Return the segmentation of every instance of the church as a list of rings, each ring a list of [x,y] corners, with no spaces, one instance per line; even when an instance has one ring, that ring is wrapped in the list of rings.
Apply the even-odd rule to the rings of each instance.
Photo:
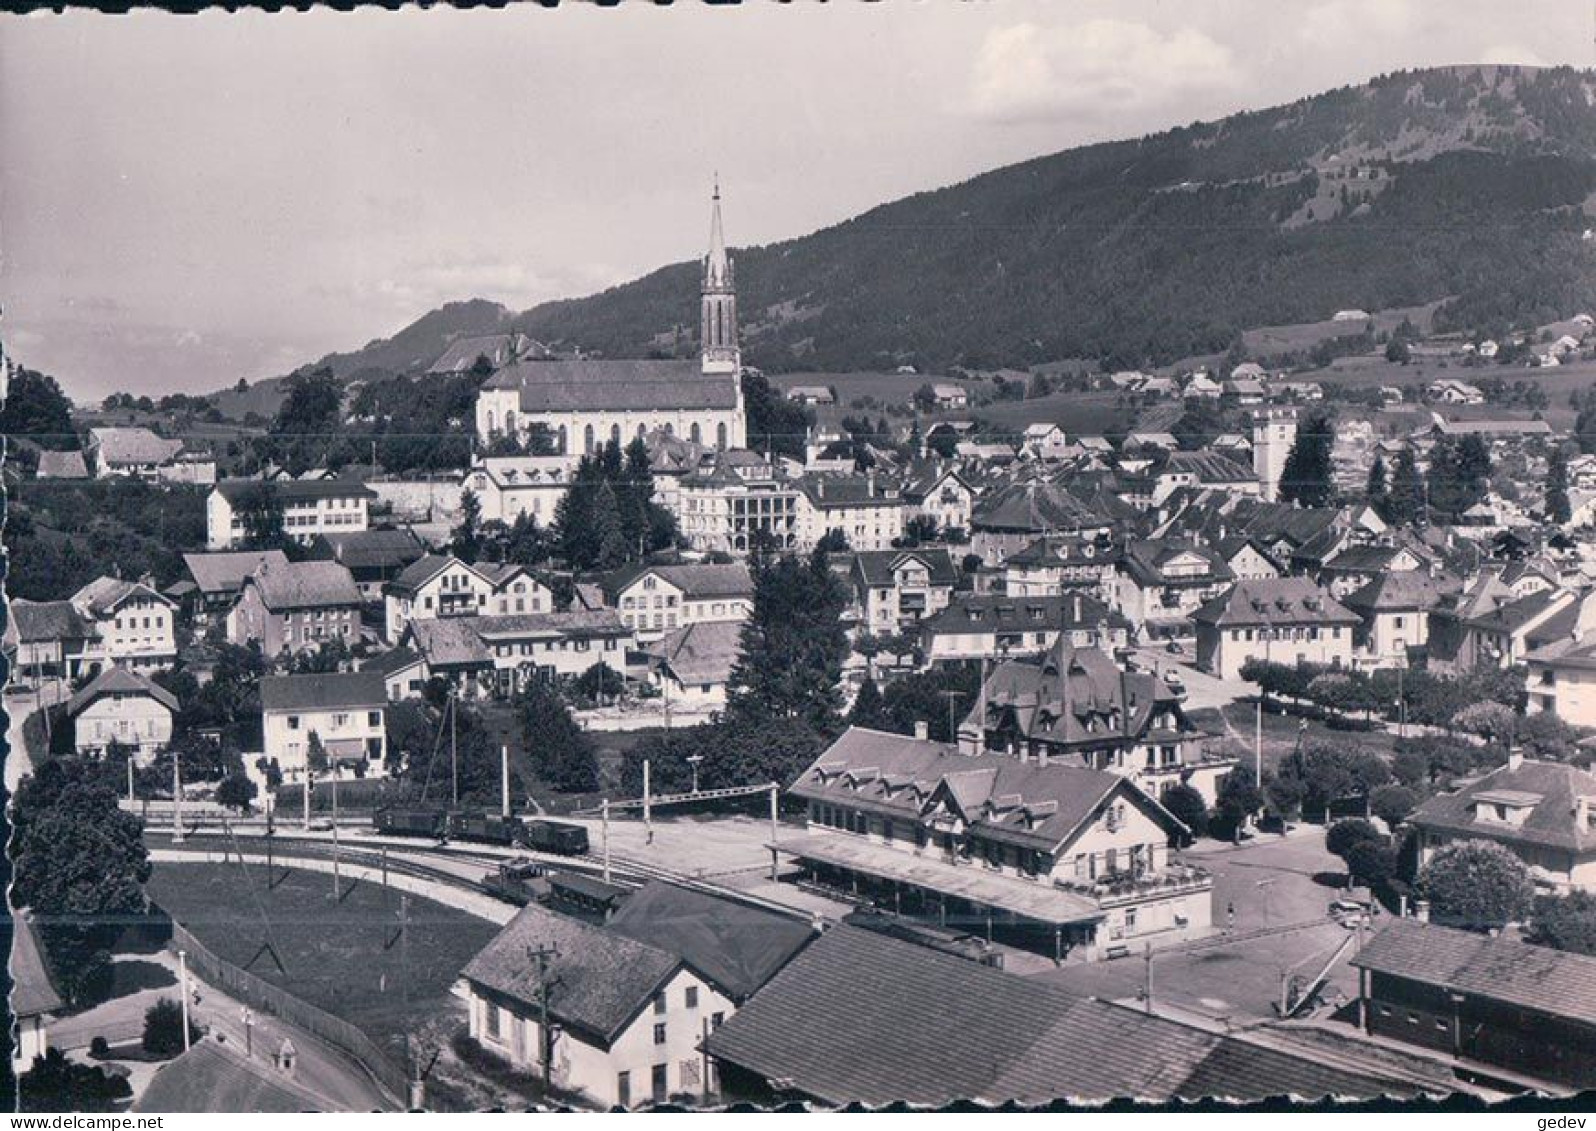
[[[721,450],[746,447],[746,416],[741,388],[734,273],[723,235],[718,184],[714,192],[709,253],[704,257],[701,302],[701,355],[694,360],[630,360],[597,358],[562,361],[520,360],[499,369],[483,385],[476,404],[477,437],[485,444],[502,435],[522,436],[540,424],[554,436],[559,453],[573,457],[591,453],[605,442],[627,443],[656,430]]]

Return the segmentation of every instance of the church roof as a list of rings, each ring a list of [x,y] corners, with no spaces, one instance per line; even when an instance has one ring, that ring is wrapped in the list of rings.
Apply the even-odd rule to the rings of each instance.
[[[531,413],[548,413],[589,411],[732,410],[738,406],[738,374],[704,374],[697,359],[683,360],[591,359],[562,361],[521,361],[502,368],[487,381],[483,388],[519,390],[519,411]]]

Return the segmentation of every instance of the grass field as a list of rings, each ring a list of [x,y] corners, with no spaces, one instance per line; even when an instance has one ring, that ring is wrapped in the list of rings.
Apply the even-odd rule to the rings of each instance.
[[[1317,721],[1309,721],[1307,731],[1302,731],[1300,717],[1266,712],[1263,717],[1263,761],[1266,769],[1273,769],[1296,748],[1300,734],[1302,742],[1365,747],[1388,757],[1393,753],[1395,737],[1383,730],[1363,731],[1334,730]],[[1237,702],[1218,709],[1202,709],[1189,713],[1193,723],[1206,730],[1228,736],[1216,743],[1216,751],[1242,758],[1251,767],[1256,725],[1255,707],[1251,702]]]
[[[270,926],[270,935],[288,973],[280,973],[267,954],[247,966],[252,973],[360,1027],[377,1042],[418,1029],[450,1005],[449,988],[472,957],[499,930],[493,924],[426,899],[410,896],[408,946],[399,944],[399,893],[374,883],[344,881],[345,898],[333,903],[331,874],[280,868],[278,884],[267,891],[265,867],[253,863],[245,874],[236,865],[158,863],[147,888],[151,897],[217,956],[242,967],[251,962],[267,936],[256,900],[248,897],[246,882],[254,892]]]

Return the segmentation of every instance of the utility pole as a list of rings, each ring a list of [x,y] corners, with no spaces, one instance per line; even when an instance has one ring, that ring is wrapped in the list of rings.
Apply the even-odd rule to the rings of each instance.
[[[1255,787],[1261,791],[1262,787],[1262,729],[1263,697],[1261,689],[1257,703],[1255,725]]]
[[[536,964],[537,970],[539,1017],[539,1058],[543,1082],[546,1088],[550,1084],[553,1041],[550,1029],[548,964],[550,959],[558,956],[557,948],[550,946],[529,947],[528,954]]]
[[[314,772],[310,768],[307,760],[307,765],[302,790],[303,812],[303,828],[307,833],[310,829],[310,795],[314,782]]]
[[[190,1022],[189,1018],[190,994],[186,961],[186,950],[178,949],[178,955],[180,970],[180,987],[182,1014],[183,1046],[185,1053],[190,1049]]]
[[[173,761],[173,822],[172,843],[177,844],[183,843],[184,839],[181,816],[181,799],[182,793],[180,771],[180,761],[178,748],[174,745],[171,749]]]
[[[609,883],[611,878],[609,836],[609,802],[606,798],[601,800],[601,838],[603,865],[603,879],[605,883]]]
[[[402,893],[400,898],[399,927],[400,954],[401,967],[399,981],[401,988],[402,1001],[408,1003],[408,978],[409,936],[408,930],[409,922],[408,912],[409,906],[409,895]]]
[[[651,781],[651,763],[646,758],[643,762],[643,818],[645,826],[645,835],[646,843],[651,845],[653,840],[653,833],[651,816],[652,812]]]
[[[459,803],[457,747],[456,735],[457,693],[455,689],[451,687],[449,703],[451,755],[451,767],[452,809],[458,809]]]
[[[773,782],[769,784],[770,794],[770,802],[769,807],[772,861],[771,870],[771,878],[774,883],[778,878],[778,787],[777,783]]]
[[[1145,1010],[1150,1016],[1154,1011],[1153,1004],[1153,956],[1151,943],[1149,939],[1145,944],[1144,960],[1145,966],[1144,988]]]
[[[501,816],[507,820],[511,817],[510,784],[507,744],[501,744]]]
[[[337,902],[340,895],[340,851],[338,817],[338,791],[337,787],[338,775],[335,767],[332,777],[332,804],[333,874],[333,901]]]
[[[128,797],[130,804],[134,803],[136,799],[135,795],[134,776],[134,759],[130,751],[127,763]]]
[[[954,690],[945,690],[939,693],[947,700],[948,710],[949,743],[958,744],[958,734],[955,713],[955,703],[962,693]]]
[[[704,756],[700,754],[690,755],[685,759],[691,768],[692,778],[692,792],[696,795],[699,791],[699,764],[704,760]]]

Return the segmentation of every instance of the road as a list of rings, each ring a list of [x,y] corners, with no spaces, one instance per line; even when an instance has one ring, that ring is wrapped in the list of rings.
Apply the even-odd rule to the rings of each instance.
[[[5,695],[4,706],[8,719],[7,739],[8,749],[5,768],[5,781],[8,792],[14,792],[23,777],[32,772],[33,766],[46,754],[45,750],[31,748],[27,740],[26,720],[45,706],[52,706],[70,698],[71,688],[65,681],[53,680],[43,683],[38,691],[21,695]]]
[[[1188,711],[1210,708],[1215,709],[1256,693],[1256,685],[1241,680],[1221,679],[1197,669],[1193,650],[1188,646],[1180,653],[1170,653],[1162,647],[1139,646],[1134,649],[1137,664],[1145,670],[1162,675],[1174,669],[1187,689],[1182,705]]]

